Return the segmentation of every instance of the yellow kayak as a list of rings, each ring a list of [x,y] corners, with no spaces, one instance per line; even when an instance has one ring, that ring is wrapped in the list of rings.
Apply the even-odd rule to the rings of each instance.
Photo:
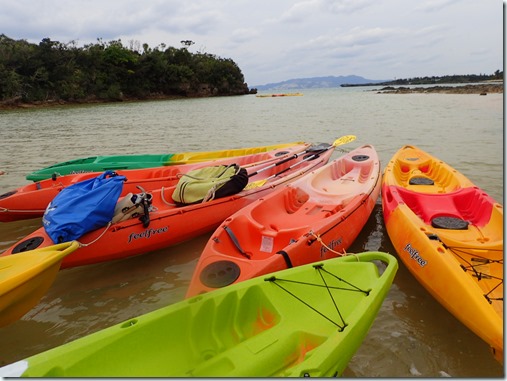
[[[277,97],[294,96],[303,96],[303,94],[301,93],[277,93],[275,94],[264,94],[256,95],[256,97]]]
[[[60,265],[64,257],[76,250],[80,246],[76,240],[39,249],[28,251],[14,255],[0,258],[0,327],[10,324],[20,318],[36,305],[52,284],[60,268]]]
[[[54,164],[31,173],[26,176],[26,180],[39,181],[49,178],[73,174],[96,172],[102,172],[108,170],[116,170],[139,169],[197,163],[219,159],[257,154],[284,148],[288,148],[295,145],[304,144],[304,142],[289,143],[233,149],[228,149],[213,151],[204,151],[157,154],[137,154],[93,156],[84,158],[80,158]]]
[[[402,262],[431,295],[459,320],[490,345],[497,360],[503,361],[503,207],[458,171],[440,160],[414,146],[404,146],[393,157],[385,169],[382,186],[382,200],[384,220],[388,234]]]

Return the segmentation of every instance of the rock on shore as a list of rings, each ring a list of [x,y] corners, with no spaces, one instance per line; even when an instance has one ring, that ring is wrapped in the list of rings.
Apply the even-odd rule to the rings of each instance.
[[[384,94],[397,94],[420,93],[434,93],[457,94],[475,94],[486,95],[489,93],[503,93],[504,87],[503,83],[501,84],[497,83],[491,84],[463,85],[464,86],[442,86],[420,87],[397,87],[397,88],[389,86],[378,90],[372,90]]]

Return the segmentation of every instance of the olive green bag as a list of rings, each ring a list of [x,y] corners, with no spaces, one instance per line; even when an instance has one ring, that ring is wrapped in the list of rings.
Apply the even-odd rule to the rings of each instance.
[[[207,167],[194,170],[182,175],[173,193],[172,198],[177,205],[185,205],[209,201],[217,198],[224,197],[237,193],[244,189],[248,182],[248,175],[246,169],[240,167],[236,164]]]

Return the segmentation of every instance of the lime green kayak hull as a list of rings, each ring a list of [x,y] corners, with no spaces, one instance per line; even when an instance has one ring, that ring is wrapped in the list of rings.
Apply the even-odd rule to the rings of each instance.
[[[138,169],[181,164],[186,164],[230,157],[241,156],[265,152],[276,149],[292,146],[302,142],[300,142],[244,148],[220,150],[216,151],[206,151],[186,152],[163,154],[147,154],[115,155],[93,156],[85,158],[80,158],[55,164],[33,172],[27,175],[26,179],[32,181],[40,181],[51,177],[55,174],[58,176],[81,173],[96,172],[102,172],[106,170],[115,170]]]
[[[242,282],[211,292],[193,297],[105,329],[61,346],[0,368],[0,377],[237,377],[340,376],[363,341],[389,291],[398,267],[397,260],[389,254],[380,252],[365,252],[292,268]]]

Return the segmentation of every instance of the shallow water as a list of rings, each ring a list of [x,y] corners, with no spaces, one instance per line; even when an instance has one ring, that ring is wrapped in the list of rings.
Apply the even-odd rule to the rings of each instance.
[[[0,169],[8,173],[0,177],[0,194],[27,183],[24,176],[33,170],[64,160],[102,154],[159,153],[255,146],[293,141],[332,142],[342,135],[355,134],[358,140],[341,148],[350,150],[363,144],[373,144],[379,153],[383,167],[397,150],[406,144],[416,145],[452,165],[503,204],[503,95],[379,94],[369,88],[307,90],[299,97],[258,98],[253,95],[232,97],[127,103],[0,112]],[[63,270],[41,302],[20,320],[0,330],[0,365],[4,365],[75,339],[103,328],[183,299],[194,266],[211,232],[178,246],[123,260]],[[367,337],[344,373],[344,377],[503,377],[503,367],[492,358],[488,346],[436,302],[417,282],[400,261],[400,268],[387,298]],[[395,253],[384,228],[379,199],[372,216],[349,252],[377,250]],[[0,252],[42,225],[40,219],[0,224]]]

